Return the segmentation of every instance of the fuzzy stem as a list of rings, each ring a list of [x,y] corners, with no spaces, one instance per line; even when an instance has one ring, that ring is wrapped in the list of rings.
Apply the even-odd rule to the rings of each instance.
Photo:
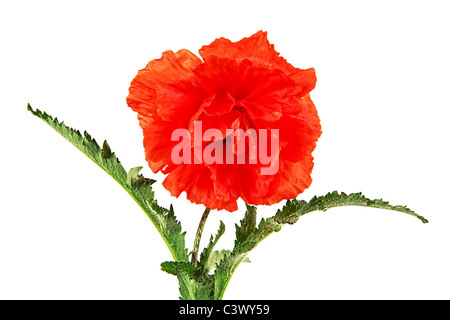
[[[207,207],[206,207],[204,211],[201,219],[199,223],[194,242],[194,245],[192,255],[192,260],[191,260],[194,265],[197,265],[197,261],[199,249],[201,238],[206,221],[211,209]]]

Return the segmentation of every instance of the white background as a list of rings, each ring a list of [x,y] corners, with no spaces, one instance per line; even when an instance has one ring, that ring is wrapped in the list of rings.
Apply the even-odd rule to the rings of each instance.
[[[253,263],[240,265],[225,294],[225,299],[449,299],[450,275],[449,148],[450,26],[449,1],[228,1],[2,1],[0,5],[0,135],[1,139],[0,230],[0,299],[178,299],[177,278],[160,271],[160,263],[172,257],[150,221],[124,190],[99,168],[49,127],[26,110],[27,103],[56,116],[70,126],[87,131],[101,143],[106,137],[126,169],[145,164],[141,132],[135,115],[125,103],[129,85],[136,72],[165,50],[186,48],[195,53],[203,45],[223,36],[236,41],[261,29],[266,30],[277,51],[296,67],[317,69],[318,83],[312,95],[322,121],[323,133],[314,152],[313,185],[298,198],[306,200],[329,191],[362,192],[372,198],[382,198],[394,204],[407,205],[430,220],[426,226],[412,216],[395,212],[363,208],[342,208],[309,214],[265,240],[248,256]],[[163,175],[153,175],[146,167],[142,173],[157,180],[155,191],[162,205],[174,204],[176,213],[187,233],[187,245],[192,248],[193,234],[203,209],[192,204],[183,196],[175,200],[161,186]],[[213,212],[206,225],[203,246],[222,218],[228,231],[219,244],[223,248],[232,248],[235,224],[243,217],[243,206],[238,213]],[[280,205],[261,208],[259,217],[270,217]]]

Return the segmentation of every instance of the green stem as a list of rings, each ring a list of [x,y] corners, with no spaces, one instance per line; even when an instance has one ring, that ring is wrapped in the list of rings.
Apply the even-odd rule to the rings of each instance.
[[[201,238],[205,224],[211,209],[207,207],[206,207],[204,211],[201,219],[199,223],[194,242],[194,245],[192,254],[192,258],[191,262],[195,265],[197,265],[197,261],[199,249]]]

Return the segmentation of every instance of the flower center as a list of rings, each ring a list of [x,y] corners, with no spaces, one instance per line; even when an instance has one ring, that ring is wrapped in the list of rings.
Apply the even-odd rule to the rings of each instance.
[[[204,100],[202,104],[203,111],[209,116],[225,114],[231,111],[235,105],[236,101],[234,97],[227,91],[223,89],[216,91],[212,96]]]

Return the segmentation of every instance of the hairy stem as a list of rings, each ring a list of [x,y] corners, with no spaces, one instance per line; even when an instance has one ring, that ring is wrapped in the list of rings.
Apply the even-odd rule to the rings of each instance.
[[[211,209],[207,207],[206,207],[204,211],[201,219],[199,223],[194,242],[194,245],[192,254],[192,258],[191,262],[195,265],[197,265],[198,255],[201,238],[205,224]]]

